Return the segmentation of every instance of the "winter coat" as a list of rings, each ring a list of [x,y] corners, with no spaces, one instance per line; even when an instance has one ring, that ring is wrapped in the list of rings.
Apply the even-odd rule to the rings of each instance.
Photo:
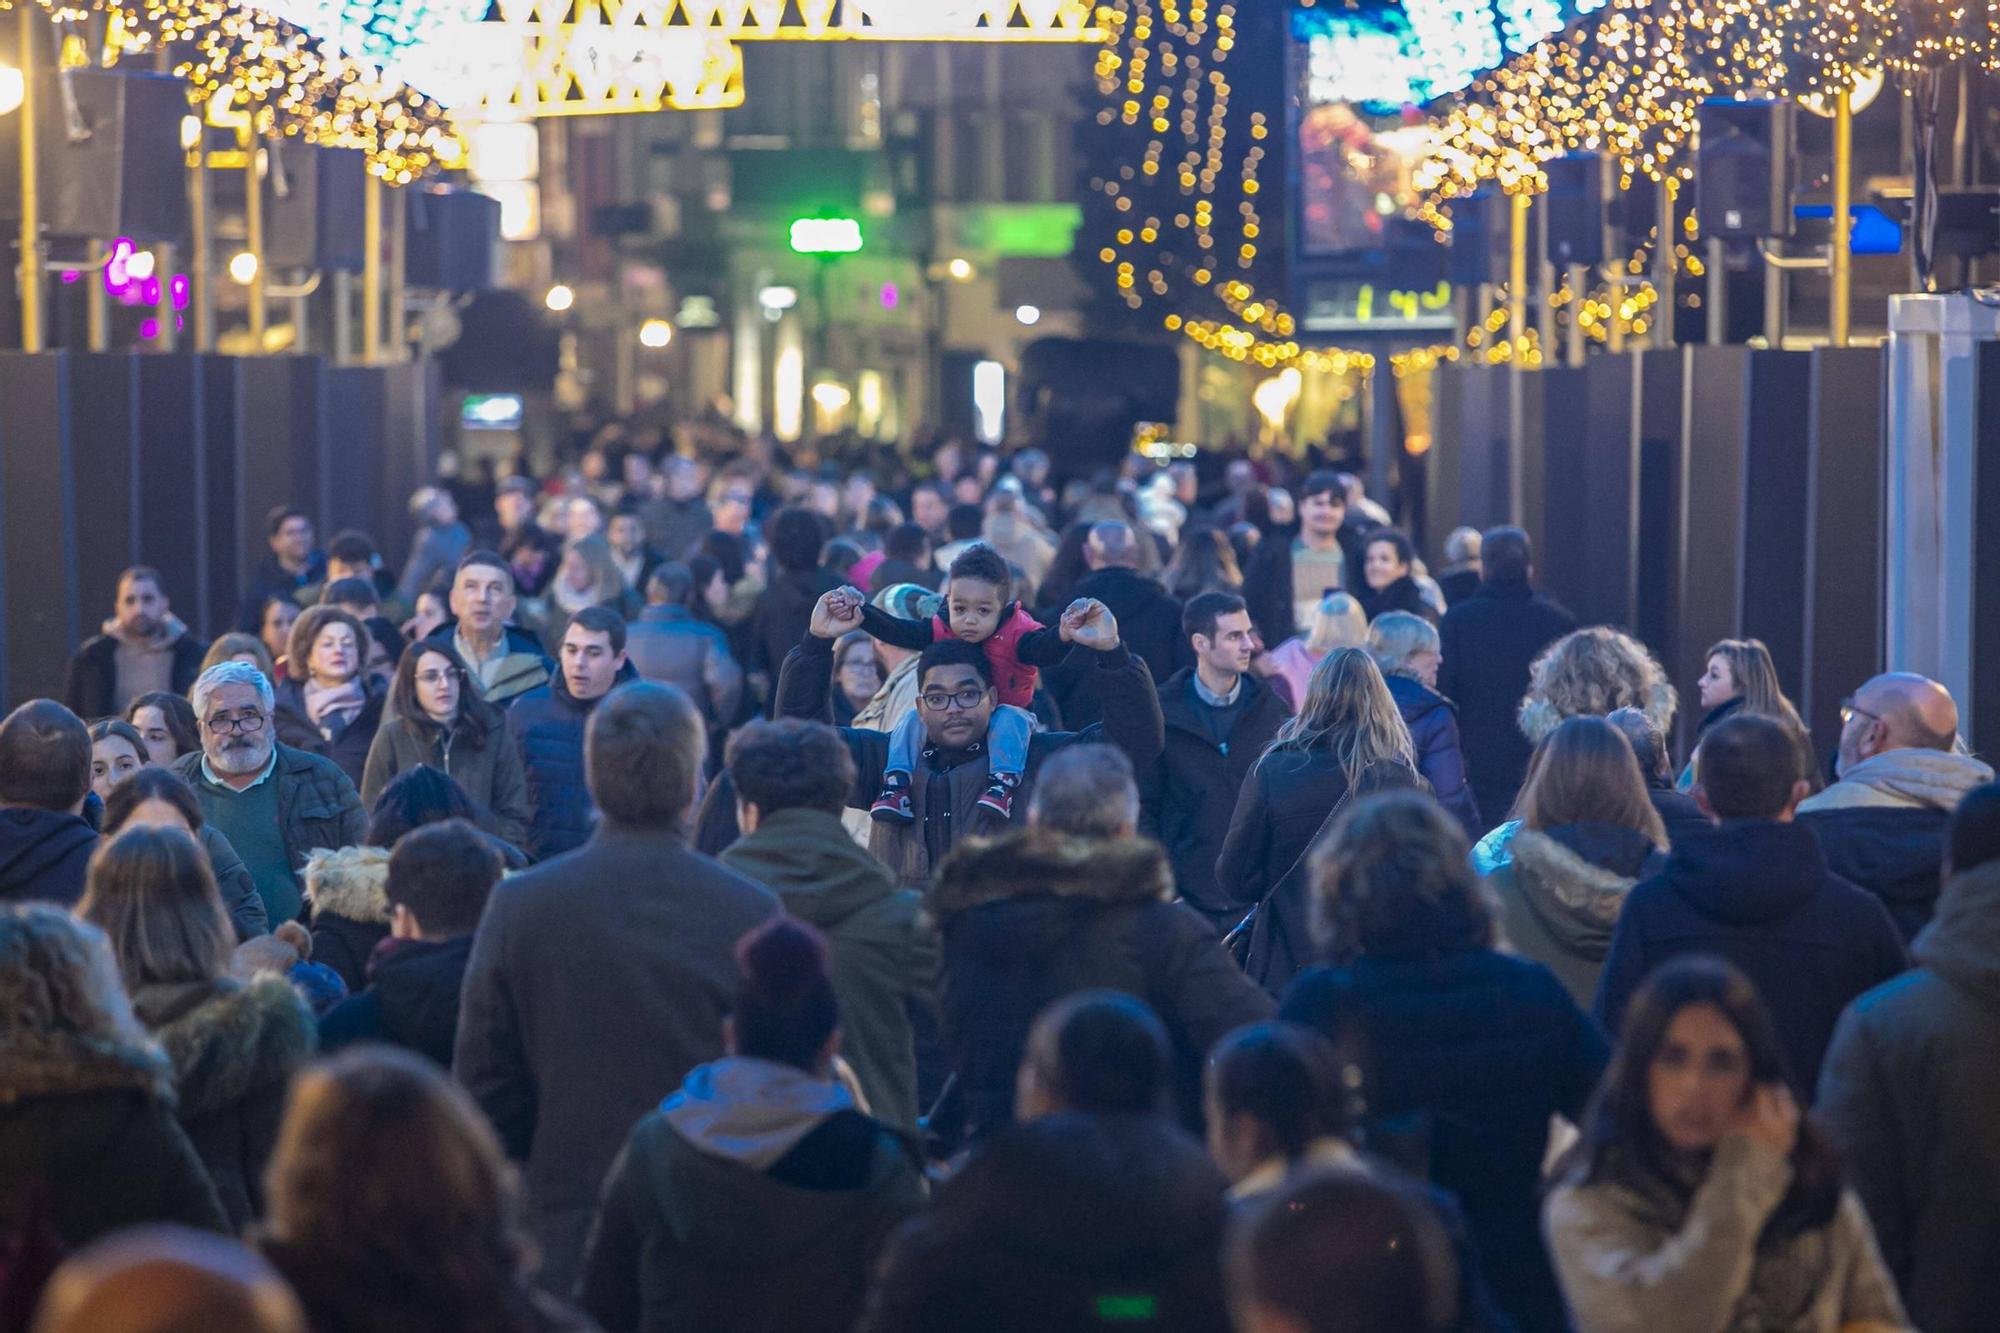
[[[245,985],[225,977],[203,982],[141,985],[133,996],[134,1011],[159,1041],[173,1064],[178,1116],[208,1171],[232,1230],[239,1232],[263,1213],[263,1172],[277,1137],[289,1081],[314,1053],[316,1029],[307,1005],[284,979],[270,975]]]
[[[511,1158],[523,1163],[532,1227],[543,1256],[546,1288],[568,1292],[578,1276],[586,1232],[607,1172],[635,1122],[677,1087],[690,1069],[722,1055],[721,1023],[741,982],[733,953],[737,940],[781,909],[769,891],[687,849],[677,834],[604,823],[579,850],[504,880],[494,891],[476,933],[464,983],[453,1072],[484,1109]]]
[[[402,772],[425,765],[446,773],[461,786],[493,833],[516,847],[525,845],[532,816],[521,753],[499,714],[477,749],[462,737],[461,729],[444,729],[425,719],[385,717],[370,748],[359,789],[363,803],[372,809],[384,788]]]
[[[1076,583],[1070,599],[1093,598],[1107,606],[1116,618],[1122,639],[1148,666],[1156,681],[1165,681],[1176,672],[1195,665],[1189,638],[1181,632],[1183,607],[1155,578],[1127,568],[1111,567],[1091,572]],[[1047,673],[1047,685],[1061,708],[1065,725],[1074,729],[1102,719],[1099,697],[1090,689],[1087,674],[1066,663]]]
[[[359,713],[343,728],[331,735],[311,721],[304,699],[304,687],[298,680],[286,679],[276,688],[273,721],[279,743],[332,760],[358,789],[362,783],[371,745],[381,724],[387,692],[375,677],[364,674],[358,678],[363,684],[365,701]]]
[[[1381,590],[1372,589],[1362,582],[1357,595],[1365,615],[1371,622],[1381,615],[1391,612],[1409,613],[1434,624],[1439,618],[1439,613],[1424,597],[1422,589],[1414,575],[1404,575]]]
[[[1799,805],[1799,822],[1815,831],[1830,869],[1882,899],[1907,940],[1913,940],[1932,915],[1938,895],[1947,821],[1961,800],[1972,788],[1994,781],[1994,769],[1978,759],[1949,752],[1918,749],[1889,750],[1852,766],[1838,781]]]
[[[710,729],[726,728],[736,720],[743,696],[743,673],[730,650],[727,637],[720,628],[697,619],[686,607],[670,605],[648,606],[628,627],[627,654],[640,679],[678,686],[696,703]]]
[[[758,1059],[731,1057],[696,1069],[658,1111],[640,1120],[612,1169],[589,1247],[580,1301],[608,1333],[849,1333],[860,1310],[876,1260],[891,1231],[924,1202],[922,1168],[912,1145],[888,1127],[858,1111],[844,1088],[796,1069]]]
[[[1759,1233],[1793,1182],[1792,1165],[1773,1148],[1739,1135],[1723,1139],[1703,1168],[1691,1166],[1684,1182],[1627,1182],[1606,1179],[1557,1186],[1544,1210],[1547,1235],[1579,1333],[1837,1333],[1859,1326],[1900,1330],[1909,1327],[1859,1201],[1846,1192],[1829,1224],[1773,1244],[1759,1245]]]
[[[1410,675],[1388,674],[1385,682],[1411,735],[1419,773],[1430,785],[1439,803],[1458,821],[1472,840],[1488,831],[1469,784],[1455,705]]]
[[[70,661],[64,691],[64,703],[80,718],[87,721],[119,715],[133,694],[129,689],[121,690],[117,677],[117,657],[120,644],[114,622],[106,622],[102,633],[84,641]],[[192,636],[179,619],[170,616],[156,647],[171,653],[168,692],[185,695],[200,673],[207,646]]]
[[[363,1251],[345,1251],[310,1241],[285,1244],[265,1235],[256,1239],[258,1251],[275,1267],[298,1298],[312,1333],[597,1333],[596,1325],[570,1306],[523,1283],[483,1285],[475,1294],[438,1271],[436,1264],[376,1247]],[[476,1293],[482,1308],[470,1308]]]
[[[416,535],[396,588],[397,600],[412,608],[420,595],[440,582],[449,583],[454,576],[457,563],[471,548],[472,534],[465,524],[455,521],[449,524],[424,524]]]
[[[792,647],[807,634],[815,605],[823,594],[839,586],[838,581],[823,569],[804,571],[774,571],[769,584],[758,596],[746,630],[747,653],[742,665],[746,671],[774,678]]]
[[[1358,1045],[1367,1088],[1367,1113],[1363,1127],[1375,1151],[1457,1196],[1496,1298],[1525,1333],[1564,1329],[1560,1297],[1535,1225],[1551,1115],[1578,1121],[1609,1059],[1605,1037],[1543,965],[1483,948],[1419,958],[1361,957],[1345,968],[1315,968],[1301,975],[1284,998],[1278,1017],[1315,1029],[1346,1049]]]
[[[1201,917],[1174,902],[1172,874],[1163,850],[1149,839],[1097,840],[1029,828],[990,842],[964,844],[942,865],[929,905],[939,924],[943,954],[941,994],[944,1041],[961,1088],[968,1127],[977,1136],[1011,1120],[1016,1076],[1034,1018],[1051,1002],[1082,989],[1114,989],[1142,998],[1159,1014],[1173,1042],[1181,1111],[1191,1125],[1198,1125],[1201,1063],[1215,1041],[1236,1027],[1270,1017],[1271,999],[1245,977]]]
[[[1534,748],[1519,726],[1518,711],[1529,688],[1530,666],[1545,648],[1576,628],[1576,619],[1555,601],[1534,592],[1527,583],[1507,584],[1487,581],[1471,599],[1452,606],[1439,624],[1442,660],[1437,690],[1456,704],[1462,745],[1476,806],[1488,818],[1499,818],[1512,808]]]
[[[830,945],[832,986],[838,1003],[842,1036],[841,1054],[853,1069],[873,1114],[900,1131],[915,1133],[918,1119],[917,1068],[910,1008],[934,1005],[938,959],[935,935],[922,917],[923,899],[913,890],[897,888],[885,866],[855,842],[837,815],[821,810],[793,809],[766,814],[755,832],[742,837],[720,855],[720,863],[775,892],[788,913],[818,929]]]
[[[1575,824],[1538,831],[1520,829],[1509,842],[1510,858],[1486,876],[1486,885],[1500,906],[1499,923],[1511,952],[1547,965],[1581,1008],[1591,1005],[1616,923],[1632,887],[1664,868],[1665,858],[1643,833],[1617,825]]]
[[[296,600],[304,589],[325,583],[327,560],[324,552],[312,551],[304,569],[296,574],[286,570],[273,553],[267,553],[258,560],[245,591],[236,626],[239,631],[255,634],[260,633],[262,612],[267,601],[277,598]]]
[[[504,653],[498,674],[490,687],[481,684],[473,663],[468,659],[466,664],[472,676],[473,686],[487,702],[504,709],[521,696],[549,682],[557,674],[555,664],[543,651],[539,640],[527,630],[514,625],[504,627]],[[453,647],[457,628],[456,618],[445,620],[425,642]],[[521,596],[530,595],[524,588]]]
[[[327,966],[339,975],[349,993],[359,992],[365,984],[368,961],[375,948],[390,935],[391,908],[386,892],[389,852],[377,847],[357,847],[333,851],[319,850],[307,859],[306,873],[313,962]]]
[[[71,908],[80,900],[85,889],[88,863],[99,841],[97,831],[79,815],[24,806],[0,807],[0,902],[40,901]]]
[[[1865,994],[1843,1014],[1822,1069],[1817,1111],[1842,1154],[1851,1181],[1862,1199],[1914,1324],[1930,1333],[1967,1333],[1992,1327],[2000,1301],[2000,1128],[2000,1042],[2000,862],[1989,862],[1955,877],[1939,899],[1937,915],[1913,946],[1917,969]]]
[[[1236,924],[1253,905],[1224,890],[1216,878],[1216,864],[1241,790],[1263,752],[1291,712],[1271,688],[1248,673],[1239,678],[1244,692],[1227,745],[1215,743],[1205,717],[1208,707],[1196,692],[1196,672],[1188,668],[1167,679],[1157,690],[1165,728],[1165,749],[1149,773],[1143,774],[1141,830],[1165,845],[1179,895],[1223,933]]]
[[[995,633],[979,645],[985,652],[992,671],[994,687],[1001,704],[1031,709],[1040,680],[1039,668],[1063,668],[1066,678],[1088,678],[1088,659],[1075,657],[1062,639],[1059,627],[1041,625],[1020,603],[1009,603],[1001,612]],[[903,620],[867,604],[862,610],[862,628],[881,641],[919,653],[934,642],[957,638],[942,613],[927,621]]]
[[[1661,818],[1670,844],[1676,843],[1686,834],[1704,832],[1715,824],[1702,810],[1692,797],[1675,789],[1670,783],[1648,777],[1647,786],[1648,798]]]
[[[532,814],[524,850],[538,862],[582,846],[590,837],[597,813],[588,788],[584,759],[584,738],[589,716],[606,695],[594,700],[576,700],[570,693],[566,678],[559,671],[548,684],[522,695],[508,711],[508,730],[520,753]],[[638,677],[628,660],[615,679],[613,688]]]
[[[858,1333],[1097,1333],[1128,1320],[1155,1333],[1226,1333],[1230,1326],[1222,1284],[1220,1253],[1226,1222],[1225,1183],[1197,1142],[1164,1118],[1066,1112],[1015,1125],[999,1133],[941,1190],[932,1209],[908,1224],[892,1242]]]
[[[1286,750],[1263,754],[1242,786],[1215,867],[1217,894],[1235,904],[1269,904],[1260,909],[1259,941],[1253,941],[1251,973],[1273,993],[1281,993],[1298,971],[1317,956],[1310,927],[1311,913],[1305,858],[1330,816],[1350,794],[1345,774],[1328,747],[1308,751]],[[1420,786],[1422,778],[1399,761],[1381,760],[1364,772],[1357,796]]]
[[[933,871],[960,838],[994,835],[1012,824],[1025,824],[1036,774],[1049,755],[1072,744],[1112,743],[1124,750],[1137,772],[1145,772],[1161,752],[1163,741],[1157,695],[1144,664],[1121,646],[1104,653],[1090,653],[1108,713],[1103,723],[1075,732],[1036,732],[1030,740],[1027,766],[1006,820],[977,804],[990,782],[985,745],[977,742],[962,752],[948,752],[926,741],[910,795],[916,818],[910,826],[873,825],[869,850],[891,868],[900,888],[927,888]],[[777,716],[826,719],[832,669],[832,640],[808,636],[788,657],[780,682],[776,711]],[[857,782],[848,804],[865,811],[880,793],[890,745],[890,735],[867,729],[839,729],[856,764]]]
[[[38,1233],[71,1252],[128,1225],[168,1222],[222,1233],[230,1228],[201,1160],[174,1113],[173,1070],[158,1046],[86,1039],[72,1032],[32,1032],[11,1026],[0,1046],[0,1248],[17,1238],[32,1241]],[[7,1290],[0,1304],[9,1303],[15,1293]]]
[[[317,848],[337,848],[358,845],[365,839],[368,818],[354,786],[332,760],[278,743],[274,749],[276,767],[267,781],[276,782],[280,829],[286,852],[286,863],[295,881],[299,881],[306,854]],[[171,768],[191,785],[208,821],[222,802],[235,798],[235,792],[204,780],[201,770],[203,754],[197,751],[176,759]]]
[[[1294,588],[1294,544],[1298,537],[1295,529],[1273,533],[1258,544],[1245,570],[1242,594],[1257,631],[1267,646],[1278,646],[1298,634]],[[1350,523],[1342,528],[1337,539],[1344,557],[1345,577],[1350,586],[1359,582],[1365,554],[1361,530]]]
[[[367,986],[329,1010],[319,1020],[319,1046],[329,1053],[356,1042],[385,1042],[416,1051],[448,1071],[451,1067],[463,979],[474,939],[468,934],[440,940],[390,940],[377,947],[368,963]]]
[[[1807,1103],[1817,1083],[1821,1061],[1840,1013],[1854,999],[1909,965],[1901,937],[1879,901],[1829,872],[1812,832],[1793,824],[1764,820],[1730,820],[1675,845],[1662,872],[1638,884],[1627,897],[1601,976],[1593,1010],[1609,1033],[1619,1032],[1627,1004],[1651,970],[1670,958],[1693,953],[1716,954],[1739,967],[1750,979],[1771,1011],[1795,1092]]]
[[[698,497],[683,500],[661,497],[641,503],[638,512],[648,543],[663,553],[669,560],[681,561],[686,559],[694,546],[713,528],[713,516],[705,501]]]

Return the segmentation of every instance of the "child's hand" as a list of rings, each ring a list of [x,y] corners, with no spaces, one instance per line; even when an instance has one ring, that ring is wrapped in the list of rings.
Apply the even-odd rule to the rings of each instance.
[[[1119,629],[1114,615],[1106,605],[1094,599],[1075,600],[1064,612],[1059,623],[1062,640],[1099,651],[1109,651],[1119,646]]]
[[[837,589],[823,595],[815,605],[810,624],[810,633],[816,637],[832,639],[861,627],[861,605],[844,595],[851,590]]]

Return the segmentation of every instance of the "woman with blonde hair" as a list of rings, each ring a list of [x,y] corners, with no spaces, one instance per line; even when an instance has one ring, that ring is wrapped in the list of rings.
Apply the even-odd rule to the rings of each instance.
[[[1487,873],[1486,882],[1500,904],[1500,922],[1513,952],[1548,965],[1581,1008],[1590,1005],[1625,897],[1637,883],[1662,869],[1669,840],[1628,741],[1618,728],[1598,717],[1573,717],[1563,721],[1537,749],[1514,813],[1520,825],[1509,844],[1511,859]]]
[[[278,742],[331,759],[358,789],[363,780],[368,753],[382,720],[387,690],[364,667],[371,638],[363,622],[344,608],[322,605],[306,610],[292,627],[283,679],[275,688],[273,718]]]
[[[1598,626],[1571,632],[1547,648],[1531,666],[1529,691],[1518,708],[1519,727],[1528,740],[1538,745],[1566,718],[1577,716],[1603,717],[1622,707],[1637,707],[1664,733],[1670,732],[1679,699],[1663,668],[1641,642],[1617,630]]]
[[[1314,670],[1301,710],[1280,729],[1243,784],[1216,866],[1218,895],[1254,913],[1245,971],[1276,994],[1311,957],[1302,861],[1345,803],[1375,791],[1422,786],[1410,733],[1378,668],[1364,650],[1347,647],[1328,654]]]
[[[259,1247],[296,1291],[317,1333],[539,1333],[591,1327],[588,1322],[529,1286],[531,1244],[522,1217],[516,1177],[489,1125],[467,1095],[422,1057],[390,1047],[363,1047],[318,1064],[298,1078],[265,1180],[270,1202]]]
[[[51,905],[0,906],[0,1250],[27,1239],[30,1229],[52,1229],[64,1248],[73,1251],[118,1228],[153,1222],[173,1222],[219,1232],[227,1225],[213,1188],[173,1109],[173,1074],[168,1060],[135,1019],[103,932]]]
[[[1794,705],[1784,694],[1770,652],[1760,639],[1723,639],[1707,650],[1705,671],[1698,683],[1699,700],[1705,712],[1698,726],[1696,744],[1717,724],[1738,713],[1769,717],[1793,732],[1801,751],[1801,778],[1811,783],[1816,792],[1822,785],[1809,733]],[[1680,791],[1692,789],[1693,766],[1691,761],[1676,784]]]
[[[259,1214],[259,1180],[275,1134],[287,1082],[312,1052],[317,1035],[310,1010],[286,982],[274,977],[243,986],[226,975],[236,937],[221,903],[207,858],[190,834],[171,827],[134,826],[99,847],[91,859],[86,890],[76,915],[105,931],[139,1020],[156,1036],[172,1062],[178,1116],[211,1175],[228,1220],[238,1231]]]
[[[1440,802],[1461,823],[1469,837],[1477,838],[1485,831],[1469,785],[1454,704],[1436,691],[1438,674],[1442,661],[1440,636],[1435,625],[1425,617],[1391,610],[1378,616],[1370,627],[1366,643],[1411,733],[1418,771],[1429,784]]]
[[[254,666],[275,683],[277,676],[276,660],[263,639],[249,633],[231,632],[219,636],[210,646],[203,660],[201,669],[203,673],[216,665],[229,661],[244,661]],[[287,636],[296,620],[294,616],[284,621],[284,631]],[[295,610],[297,606],[287,602]]]
[[[1329,591],[1319,602],[1309,634],[1288,639],[1271,651],[1268,657],[1272,685],[1296,712],[1307,696],[1315,669],[1336,651],[1363,648],[1367,641],[1369,622],[1358,600],[1345,592]]]

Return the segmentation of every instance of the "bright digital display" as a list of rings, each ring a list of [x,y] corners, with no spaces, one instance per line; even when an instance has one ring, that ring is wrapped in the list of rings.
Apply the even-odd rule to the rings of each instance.
[[[1374,113],[1426,102],[1462,89],[1480,75],[1558,31],[1578,16],[1602,7],[1603,0],[1353,0],[1337,7],[1316,4],[1294,10],[1294,37],[1305,45],[1310,76],[1307,92],[1310,106],[1346,101]]]

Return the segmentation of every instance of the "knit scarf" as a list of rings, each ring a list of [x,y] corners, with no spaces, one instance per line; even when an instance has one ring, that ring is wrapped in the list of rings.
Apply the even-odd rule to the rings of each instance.
[[[362,709],[366,701],[360,677],[358,675],[341,685],[326,688],[308,680],[302,688],[303,700],[310,719],[323,734],[336,735],[345,730]]]

